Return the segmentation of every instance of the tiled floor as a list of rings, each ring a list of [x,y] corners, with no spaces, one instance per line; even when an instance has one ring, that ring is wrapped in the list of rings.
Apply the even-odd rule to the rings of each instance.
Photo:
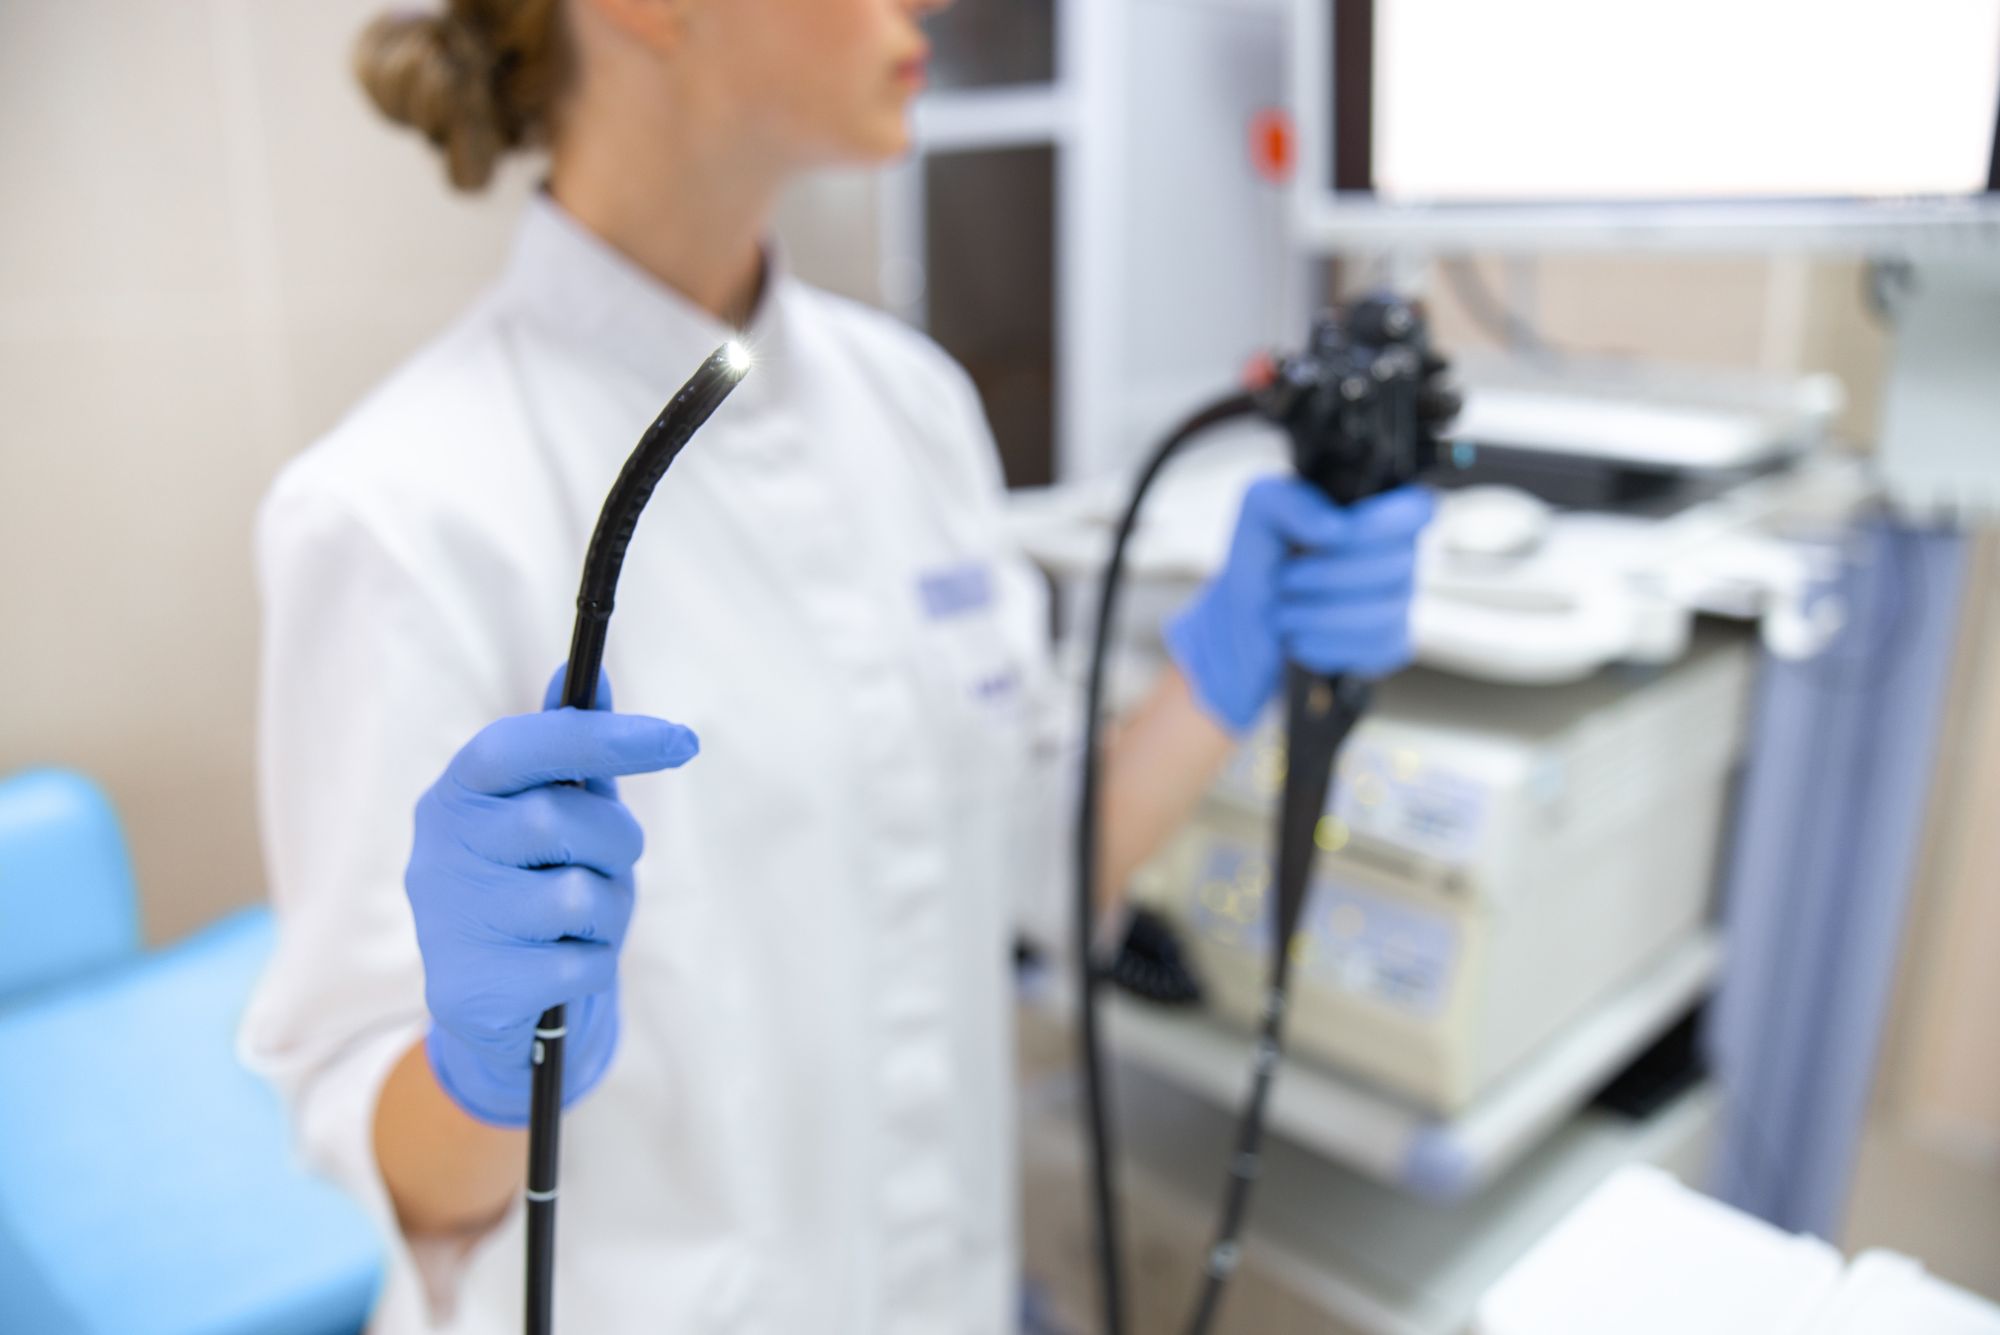
[[[1098,1331],[1091,1237],[1085,1221],[1084,1175],[1073,1122],[1052,1120],[1024,1127],[1023,1264],[1062,1332]],[[1194,1297],[1210,1220],[1189,1212],[1184,1203],[1161,1196],[1129,1176],[1122,1186],[1128,1329],[1150,1335],[1182,1330]],[[1231,1281],[1213,1331],[1218,1335],[1357,1335],[1330,1324],[1324,1314],[1247,1259]]]
[[[1027,1011],[1021,1021],[1022,1088],[1029,1092],[1022,1118],[1024,1266],[1031,1284],[1037,1285],[1061,1331],[1098,1330],[1091,1238],[1086,1222],[1083,1162],[1075,1125],[1066,1106],[1052,1108],[1037,1092],[1066,1089],[1069,1046],[1064,1034],[1044,1018]],[[1180,1330],[1187,1318],[1211,1221],[1133,1180],[1123,1184],[1129,1329],[1149,1335]],[[1348,1335],[1248,1259],[1233,1278],[1214,1335]]]

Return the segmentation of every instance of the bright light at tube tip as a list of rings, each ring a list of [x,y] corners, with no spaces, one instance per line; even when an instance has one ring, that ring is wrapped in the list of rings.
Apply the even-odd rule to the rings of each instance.
[[[726,343],[724,350],[725,361],[729,369],[740,374],[749,371],[753,364],[753,356],[747,344],[740,340],[733,339]]]

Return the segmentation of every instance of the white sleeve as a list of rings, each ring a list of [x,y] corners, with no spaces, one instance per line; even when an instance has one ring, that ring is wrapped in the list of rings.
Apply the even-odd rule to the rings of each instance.
[[[449,1320],[463,1259],[477,1239],[412,1249],[400,1230],[371,1148],[374,1111],[385,1076],[426,1028],[423,970],[402,883],[416,801],[460,746],[484,724],[509,711],[503,672],[481,651],[475,626],[450,620],[446,600],[426,591],[354,511],[322,486],[300,485],[288,475],[258,515],[257,556],[264,615],[258,750],[261,818],[279,945],[247,1011],[239,1040],[244,1061],[274,1083],[289,1105],[301,1151],[309,1163],[359,1201],[373,1218],[390,1256],[380,1309],[397,1329],[427,1329]]]

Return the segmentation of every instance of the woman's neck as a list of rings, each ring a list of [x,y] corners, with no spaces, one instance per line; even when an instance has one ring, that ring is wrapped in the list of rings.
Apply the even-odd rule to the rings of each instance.
[[[557,201],[586,227],[660,280],[724,322],[737,327],[747,323],[758,302],[764,269],[762,245],[783,180],[780,172],[760,172],[737,155],[705,150],[698,141],[666,143],[599,124],[589,133],[567,137],[554,155],[549,188]]]

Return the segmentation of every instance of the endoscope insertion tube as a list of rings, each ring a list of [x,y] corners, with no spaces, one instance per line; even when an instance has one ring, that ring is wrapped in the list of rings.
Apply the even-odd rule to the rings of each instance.
[[[629,543],[653,491],[683,448],[748,373],[753,360],[746,346],[734,339],[716,350],[671,399],[638,441],[607,496],[586,553],[562,701],[563,708],[593,709],[619,577]],[[525,1326],[528,1335],[552,1335],[554,1241],[566,1018],[564,1006],[548,1009],[537,1022],[533,1057],[526,1192],[527,1254]]]

